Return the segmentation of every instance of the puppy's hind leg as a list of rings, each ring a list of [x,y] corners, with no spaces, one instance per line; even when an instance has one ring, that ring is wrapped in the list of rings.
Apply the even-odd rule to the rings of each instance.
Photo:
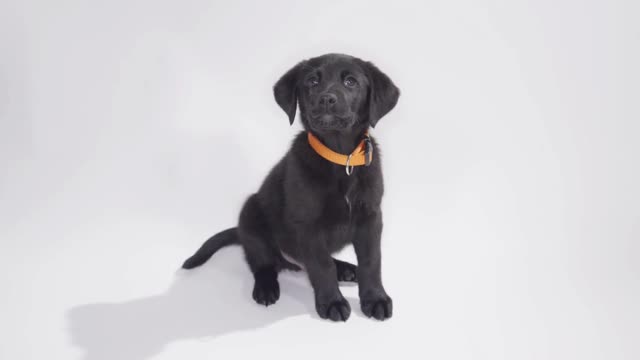
[[[252,296],[255,301],[259,304],[267,306],[273,304],[279,299],[280,291],[279,284],[277,279],[278,273],[279,255],[265,216],[255,195],[252,195],[245,203],[240,215],[238,230],[239,241],[243,246],[247,262],[254,276],[255,281]]]
[[[333,260],[336,266],[337,277],[338,281],[351,282],[357,282],[357,266],[348,262],[343,261],[333,258]]]
[[[298,265],[289,261],[285,258],[284,257],[280,257],[280,261],[278,269],[281,271],[282,270],[287,270],[296,272],[302,270],[302,268]]]

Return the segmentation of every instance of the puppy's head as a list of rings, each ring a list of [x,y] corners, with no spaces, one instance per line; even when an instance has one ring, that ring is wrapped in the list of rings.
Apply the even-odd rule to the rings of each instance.
[[[311,129],[320,133],[335,132],[349,132],[355,128],[375,127],[378,121],[396,105],[399,95],[399,90],[387,76],[371,63],[347,55],[329,54],[300,62],[281,77],[274,87],[275,100],[287,114],[291,124],[294,120],[298,103],[300,108],[302,123],[306,130]]]

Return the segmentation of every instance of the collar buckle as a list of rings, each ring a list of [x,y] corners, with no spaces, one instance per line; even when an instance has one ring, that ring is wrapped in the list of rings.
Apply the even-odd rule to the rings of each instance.
[[[373,157],[373,145],[369,136],[367,134],[364,139],[364,150],[365,162],[365,166],[369,166],[371,164]]]

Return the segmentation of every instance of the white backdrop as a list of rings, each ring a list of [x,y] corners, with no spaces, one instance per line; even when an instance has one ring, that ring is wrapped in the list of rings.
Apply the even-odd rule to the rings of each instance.
[[[640,358],[640,244],[639,46],[638,3],[631,1],[252,1],[68,1],[2,0],[0,10],[0,359],[200,359],[218,356],[313,359],[340,356],[453,359],[636,359]],[[286,150],[300,124],[291,127],[271,96],[272,83],[299,59],[339,51],[374,61],[403,91],[398,107],[373,130],[382,147],[387,192],[384,199],[383,270],[386,287],[394,299],[394,319],[380,324],[361,315],[355,286],[343,289],[355,311],[347,324],[332,324],[316,317],[311,290],[304,275],[281,275],[282,297],[276,305],[265,310],[250,300],[251,278],[238,248],[224,249],[202,268],[186,273],[176,269],[207,236],[234,224],[241,204]],[[349,249],[341,257],[354,259]]]

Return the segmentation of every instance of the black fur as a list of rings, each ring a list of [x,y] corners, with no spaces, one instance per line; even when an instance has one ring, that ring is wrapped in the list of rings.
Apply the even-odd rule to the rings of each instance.
[[[237,228],[231,228],[216,234],[210,237],[198,250],[195,254],[184,262],[182,266],[185,269],[191,269],[203,264],[217,251],[221,248],[227,246],[234,244],[238,244],[237,232]]]
[[[283,253],[301,263],[307,272],[315,294],[316,309],[320,317],[343,322],[350,316],[350,306],[339,290],[338,281],[358,281],[361,308],[365,315],[381,320],[392,317],[392,301],[382,286],[380,243],[382,227],[381,199],[383,194],[383,182],[378,145],[373,139],[374,159],[370,166],[358,166],[349,177],[344,167],[325,160],[311,148],[304,131],[295,138],[290,149],[284,157],[271,171],[257,192],[248,198],[241,211],[237,228],[228,229],[210,238],[182,267],[189,268],[201,265],[223,246],[239,243],[243,246],[246,259],[255,279],[253,298],[258,304],[269,305],[275,303],[281,294],[276,276],[281,269],[299,270],[298,266],[286,260]],[[314,133],[326,146],[339,153],[350,154],[361,140],[368,128],[373,126],[396,105],[400,92],[388,77],[372,64],[347,55],[329,54],[301,62],[286,73],[274,86],[275,100],[288,116],[291,123],[295,120],[297,104],[300,109],[300,117],[305,130]],[[353,244],[357,256],[358,266],[334,259],[330,256],[349,243]]]

